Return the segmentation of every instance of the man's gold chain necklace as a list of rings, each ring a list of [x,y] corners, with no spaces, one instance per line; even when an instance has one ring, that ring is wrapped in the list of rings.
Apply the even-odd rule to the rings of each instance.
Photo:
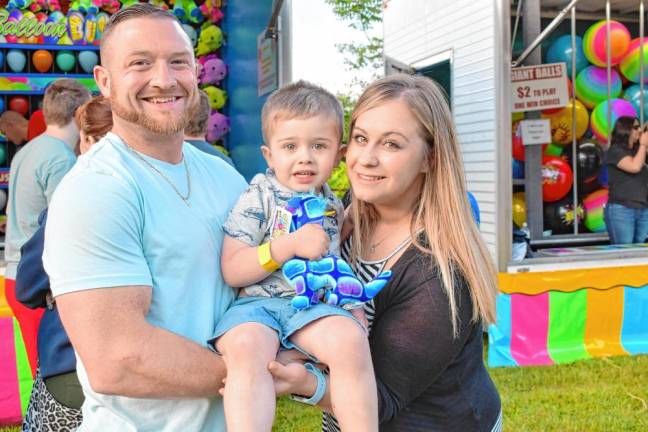
[[[168,177],[151,163],[145,159],[142,155],[130,146],[131,145],[126,144],[126,145],[134,155],[152,170],[161,176],[172,188],[177,195],[177,196],[181,198],[184,203],[189,206],[188,200],[189,200],[191,193],[191,179],[188,167],[184,153],[183,154],[182,162],[185,169],[186,177],[188,188],[186,196],[183,196],[178,189]]]

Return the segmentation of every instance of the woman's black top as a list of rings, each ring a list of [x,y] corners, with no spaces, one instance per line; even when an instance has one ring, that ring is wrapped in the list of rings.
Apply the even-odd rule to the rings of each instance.
[[[605,162],[607,164],[609,193],[608,203],[620,204],[626,207],[638,209],[648,208],[648,167],[644,164],[639,173],[629,173],[618,168],[617,165],[624,157],[629,156],[634,157],[637,151],[638,147],[637,145],[634,150],[624,146],[612,144],[606,153]]]

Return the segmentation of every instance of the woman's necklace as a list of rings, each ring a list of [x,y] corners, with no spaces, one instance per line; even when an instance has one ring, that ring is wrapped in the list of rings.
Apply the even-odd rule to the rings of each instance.
[[[186,196],[183,196],[178,189],[169,178],[151,163],[148,161],[128,144],[125,144],[133,154],[147,166],[152,170],[161,176],[172,188],[177,195],[177,196],[181,198],[184,203],[189,206],[188,200],[189,200],[191,193],[191,179],[186,159],[183,154],[182,162],[185,169],[187,185],[187,192]]]
[[[369,245],[369,254],[373,254],[378,246],[379,246],[388,238],[393,234],[399,230],[391,230],[380,240],[377,242],[373,243]],[[397,224],[397,225],[400,224],[400,220]],[[411,215],[407,215],[406,218],[410,216]]]

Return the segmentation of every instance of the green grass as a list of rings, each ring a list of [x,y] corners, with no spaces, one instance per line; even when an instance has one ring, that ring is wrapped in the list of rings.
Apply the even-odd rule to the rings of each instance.
[[[545,367],[499,368],[489,370],[502,397],[505,421],[504,431],[545,432],[552,431],[569,432],[648,431],[648,356],[635,356],[586,360],[570,364]],[[321,430],[319,410],[282,398],[279,402],[274,432],[308,432]],[[19,428],[0,428],[0,432],[18,432]]]

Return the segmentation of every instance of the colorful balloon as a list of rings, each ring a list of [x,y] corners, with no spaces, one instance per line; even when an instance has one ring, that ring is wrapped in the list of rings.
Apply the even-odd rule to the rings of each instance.
[[[584,141],[578,145],[577,156],[577,174],[579,185],[589,183],[596,182],[603,158],[603,151],[597,143],[590,141]]]
[[[514,160],[523,161],[525,160],[525,153],[524,146],[522,142],[522,132],[519,121],[512,124],[512,154]]]
[[[583,201],[583,206],[585,213],[585,227],[590,231],[595,233],[606,232],[606,226],[604,218],[604,210],[607,204],[608,198],[608,189],[600,189],[588,195]]]
[[[635,84],[630,86],[625,89],[623,94],[623,98],[631,103],[635,109],[637,115],[639,115],[641,103],[641,90],[639,84]],[[645,86],[643,93],[643,106],[644,116],[648,116],[648,86]],[[646,69],[648,73],[648,66]]]
[[[548,49],[546,56],[546,63],[556,63],[565,62],[567,65],[567,74],[571,77],[572,65],[572,53],[573,55],[571,35],[564,35],[555,40]],[[585,56],[583,48],[583,41],[581,37],[577,36],[575,38],[575,47],[576,45],[575,57],[576,73],[578,73],[590,63]]]
[[[85,17],[81,12],[77,11],[70,11],[67,16],[68,28],[68,35],[73,44],[77,45],[83,43],[85,27],[84,25],[85,21]]]
[[[22,72],[26,65],[27,60],[25,54],[22,50],[16,49],[12,49],[7,52],[7,64],[11,71],[17,73]]]
[[[584,36],[583,41],[583,47],[586,58],[593,64],[597,66],[607,66],[607,26],[605,20],[602,20],[589,27]],[[610,41],[611,65],[615,65],[621,62],[629,47],[631,38],[630,33],[624,25],[614,20],[609,20],[610,32],[609,37]]]
[[[0,144],[0,165],[4,165],[6,163],[6,159],[7,153],[5,144]],[[0,209],[3,209],[5,204],[6,204],[6,195],[4,195],[4,202],[0,203]]]
[[[93,51],[81,51],[78,55],[78,61],[80,66],[85,73],[92,74],[94,66],[98,64],[99,60],[98,55]]]
[[[95,38],[93,43],[99,46],[105,27],[109,20],[109,15],[104,12],[99,12],[96,17],[96,24],[97,22],[96,29]]]
[[[579,101],[570,100],[566,107],[555,113],[551,114],[542,114],[541,117],[550,119],[551,123],[552,141],[561,144],[567,144],[572,142],[572,129],[573,131],[572,121],[573,111],[576,111],[576,117],[575,134],[577,139],[581,138],[587,130],[589,122],[589,114],[585,106]]]
[[[4,65],[4,56],[2,52],[0,50],[0,67],[1,69]]]
[[[548,203],[544,203],[543,208],[544,218],[543,218],[545,230],[551,230],[553,235],[562,234],[569,234],[573,233],[574,222],[577,218],[580,222],[583,218],[584,212],[582,207],[578,204],[576,213],[574,212],[573,197],[568,195],[559,201]]]
[[[28,99],[24,96],[14,96],[9,99],[8,106],[9,110],[17,112],[22,115],[26,117],[29,111],[29,103]]]
[[[591,117],[591,124],[592,132],[600,142],[606,142],[608,138],[609,133],[619,117],[624,116],[637,117],[637,112],[631,103],[623,99],[613,99],[609,101],[604,101],[597,105],[592,112]],[[611,120],[608,125],[608,109],[611,113]]]
[[[638,83],[640,82],[640,52],[643,52],[644,72],[644,83],[648,83],[648,38],[643,38],[643,49],[641,49],[641,43],[640,38],[635,38],[630,42],[628,50],[626,54],[621,61],[619,65],[619,69],[622,75],[631,82]]]
[[[519,228],[523,226],[526,221],[526,205],[525,196],[524,192],[517,192],[513,194],[512,205],[512,211],[513,221],[515,225]]]
[[[542,162],[543,202],[552,202],[560,200],[568,193],[572,186],[573,182],[573,174],[570,166],[566,161],[558,157],[553,157],[544,157]]]
[[[525,169],[524,162],[517,160],[513,159],[512,162],[512,178],[515,179],[524,179],[525,177]]]
[[[591,109],[604,100],[608,99],[608,84],[607,69],[595,66],[588,66],[579,73],[576,79],[575,86],[576,96],[587,108]],[[611,69],[610,94],[610,98],[616,98],[620,96],[622,91],[622,82],[619,74],[615,69]]]
[[[32,53],[32,62],[37,71],[41,73],[44,73],[50,70],[51,66],[52,66],[53,60],[52,56],[50,52],[46,50],[38,50]]]
[[[72,51],[66,50],[62,50],[57,53],[56,58],[56,64],[59,69],[64,72],[70,72],[74,68],[75,64],[75,57]]]

